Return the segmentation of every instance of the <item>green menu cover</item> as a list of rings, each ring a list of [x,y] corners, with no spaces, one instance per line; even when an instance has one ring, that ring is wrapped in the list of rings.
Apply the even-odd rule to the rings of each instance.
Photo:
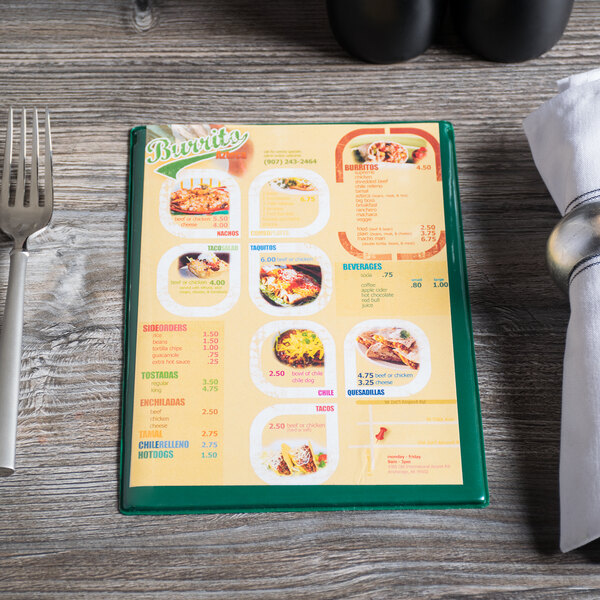
[[[231,124],[151,125],[131,130],[127,298],[121,461],[120,509],[125,514],[358,509],[484,507],[488,496],[452,127],[448,122],[391,123],[251,125]]]

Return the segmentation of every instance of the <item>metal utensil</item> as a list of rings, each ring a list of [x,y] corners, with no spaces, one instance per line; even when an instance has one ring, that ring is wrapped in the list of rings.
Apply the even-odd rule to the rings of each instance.
[[[15,469],[16,434],[20,377],[25,275],[28,256],[27,244],[30,239],[44,229],[51,219],[53,208],[53,177],[50,123],[49,112],[45,111],[45,127],[44,194],[40,197],[39,174],[40,159],[38,119],[37,109],[34,109],[31,137],[32,141],[30,189],[26,199],[26,155],[27,137],[26,110],[22,109],[21,129],[15,193],[11,195],[13,108],[9,112],[6,136],[6,144],[0,194],[0,229],[13,240],[14,246],[10,254],[10,266],[3,327],[0,336],[0,476],[11,475]]]

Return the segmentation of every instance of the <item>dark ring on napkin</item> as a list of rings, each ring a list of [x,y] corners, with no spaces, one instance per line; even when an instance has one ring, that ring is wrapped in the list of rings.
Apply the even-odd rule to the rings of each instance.
[[[569,281],[569,287],[577,276],[596,265],[600,265],[600,253],[596,254],[581,260],[573,269],[570,276]],[[587,264],[591,261],[596,261],[589,264]]]
[[[591,197],[585,198],[584,197],[597,192],[600,192],[600,188],[596,188],[598,189],[591,190],[585,193],[581,194],[572,200],[566,205],[565,209],[565,213],[572,209],[573,209],[585,203],[596,199],[600,199],[600,193],[595,196]],[[582,200],[579,202],[577,201]]]

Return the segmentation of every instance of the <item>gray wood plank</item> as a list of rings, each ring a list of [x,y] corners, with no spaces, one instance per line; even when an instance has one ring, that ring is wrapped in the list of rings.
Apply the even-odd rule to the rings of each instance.
[[[149,20],[136,24],[133,1],[4,1],[0,29],[0,111],[13,104],[49,106],[54,114],[57,210],[54,225],[33,246],[28,277],[18,472],[0,483],[0,596],[7,599],[193,598],[446,599],[456,598],[541,599],[600,598],[599,543],[563,556],[558,551],[558,464],[561,370],[568,304],[552,284],[544,267],[544,245],[559,216],[532,162],[521,127],[522,118],[554,93],[556,79],[600,65],[600,1],[578,0],[568,29],[560,43],[542,58],[517,66],[486,63],[469,54],[447,25],[435,47],[409,63],[387,66],[366,65],[349,58],[332,39],[322,1],[155,0]],[[123,517],[117,513],[117,500],[127,175],[127,131],[134,125],[163,121],[345,121],[446,118],[455,124],[471,294],[492,506],[482,511],[339,512],[155,517]],[[0,298],[6,289],[8,242],[0,243]]]

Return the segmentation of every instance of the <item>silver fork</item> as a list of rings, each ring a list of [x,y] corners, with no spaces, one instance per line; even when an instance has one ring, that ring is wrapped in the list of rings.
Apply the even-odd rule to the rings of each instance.
[[[0,194],[0,229],[13,240],[14,246],[10,254],[10,266],[3,327],[0,336],[0,476],[12,475],[15,469],[16,438],[21,361],[25,275],[28,256],[27,241],[48,226],[53,210],[53,178],[51,138],[49,112],[45,111],[45,158],[44,197],[40,199],[39,180],[39,134],[37,109],[34,109],[32,128],[32,147],[30,188],[27,202],[25,193],[26,167],[26,110],[22,109],[20,142],[15,193],[11,201],[13,109],[11,107],[7,126],[5,155]]]

